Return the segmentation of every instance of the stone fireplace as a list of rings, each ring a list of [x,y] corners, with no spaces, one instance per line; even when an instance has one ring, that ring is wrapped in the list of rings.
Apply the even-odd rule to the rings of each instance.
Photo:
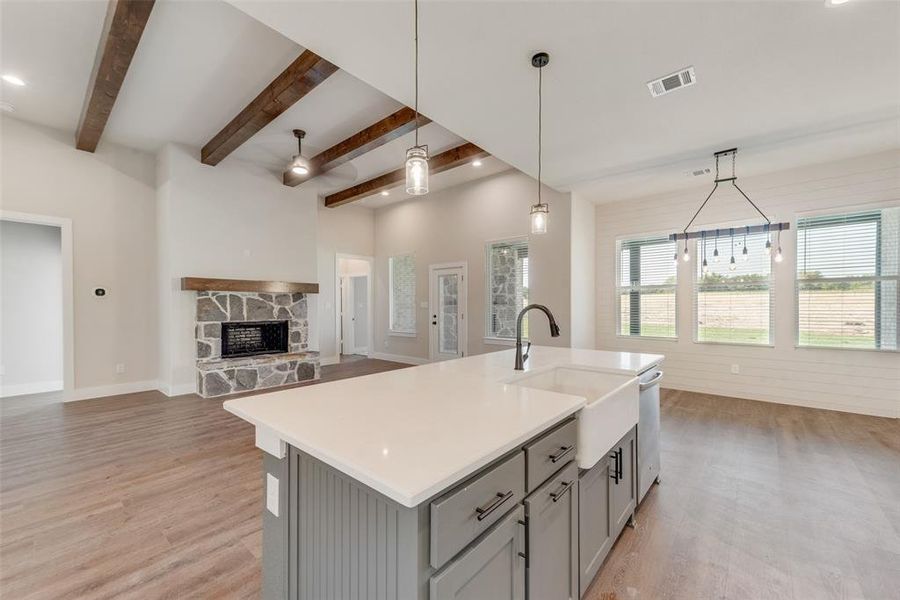
[[[320,376],[319,353],[308,350],[308,334],[309,330],[307,294],[297,292],[289,293],[274,293],[235,291],[196,291],[196,325],[195,330],[198,377],[198,393],[204,397],[214,397],[240,392],[270,388],[315,379]]]

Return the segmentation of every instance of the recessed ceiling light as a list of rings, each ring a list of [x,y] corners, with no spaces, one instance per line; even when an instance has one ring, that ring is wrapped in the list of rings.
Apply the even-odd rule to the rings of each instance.
[[[1,77],[6,82],[16,86],[24,86],[25,82],[20,78],[15,75],[11,74],[5,74]]]
[[[7,102],[0,102],[0,108],[3,112],[7,112],[11,113],[16,111],[15,110],[14,106]]]
[[[481,167],[482,165],[482,164],[481,160],[477,160],[477,159],[471,163],[473,167]]]
[[[390,192],[386,190],[384,190],[380,192],[381,197],[382,196],[389,196],[390,194]]]
[[[826,0],[826,5],[833,6],[844,4],[850,1],[851,0]]]

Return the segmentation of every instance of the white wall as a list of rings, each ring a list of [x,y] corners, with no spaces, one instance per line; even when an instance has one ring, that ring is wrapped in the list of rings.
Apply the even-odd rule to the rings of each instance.
[[[375,352],[425,360],[429,357],[428,268],[430,264],[457,261],[468,262],[468,355],[500,350],[507,347],[485,343],[485,246],[488,241],[528,235],[530,300],[547,305],[554,314],[562,330],[560,338],[550,338],[545,317],[535,312],[532,317],[531,337],[536,343],[568,347],[571,341],[570,296],[570,197],[545,187],[542,194],[550,206],[549,232],[544,235],[530,236],[529,208],[536,200],[535,180],[515,170],[509,170],[502,173],[433,193],[426,196],[379,208],[375,212]],[[417,333],[414,338],[388,335],[388,260],[391,255],[415,254],[416,274]]]
[[[4,210],[72,219],[74,274],[74,341],[75,397],[85,397],[154,387],[157,373],[156,247],[155,232],[154,158],[148,154],[102,142],[94,154],[75,150],[72,134],[30,124],[4,116],[0,120],[0,205]],[[109,294],[101,299],[93,296],[93,287],[104,286]],[[115,368],[118,363],[126,365],[125,373],[117,374]]]
[[[596,276],[596,225],[595,221],[596,211],[593,203],[573,193],[571,200],[572,205],[571,216],[571,281],[572,347],[579,348],[594,348],[596,343]]]
[[[229,158],[215,167],[204,165],[198,161],[199,150],[171,144],[159,152],[157,175],[157,213],[159,237],[160,371],[161,390],[172,395],[193,392],[196,387],[196,352],[194,342],[195,292],[180,291],[180,278],[186,276],[313,282],[318,280],[316,253],[316,196],[313,190],[283,186],[279,176],[257,166]],[[309,298],[311,328],[317,323],[315,298]],[[316,340],[316,332],[310,331],[310,341]]]
[[[324,362],[335,362],[338,356],[335,321],[337,304],[335,274],[337,254],[343,254],[374,257],[374,210],[365,207],[349,205],[336,208],[326,208],[320,203],[317,214],[317,230],[318,280],[320,284],[320,293],[318,297],[319,324],[318,335],[319,350]]]
[[[0,395],[7,396],[63,389],[63,275],[61,249],[61,231],[59,227],[8,221],[1,221],[0,226],[0,292],[0,364],[2,368]]]
[[[597,344],[601,348],[666,354],[664,387],[738,397],[896,417],[900,416],[900,354],[888,352],[795,348],[795,230],[783,234],[784,262],[775,266],[774,347],[693,344],[692,277],[694,262],[680,263],[678,277],[678,341],[663,341],[615,336],[615,244],[617,237],[672,232],[683,228],[712,187],[705,185],[691,190],[599,205],[596,210],[597,242]],[[900,205],[900,150],[844,161],[790,170],[740,180],[740,185],[773,221],[789,221],[794,225],[799,214],[842,207],[853,209],[885,204]],[[753,209],[734,193],[717,193],[697,220],[697,226],[718,226],[738,219],[756,222]],[[731,364],[740,364],[740,374],[730,374]]]

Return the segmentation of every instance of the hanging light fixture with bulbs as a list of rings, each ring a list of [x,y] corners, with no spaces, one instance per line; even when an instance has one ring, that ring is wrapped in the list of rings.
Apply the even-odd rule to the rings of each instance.
[[[293,133],[298,142],[298,152],[292,159],[288,165],[288,169],[295,175],[302,176],[309,174],[310,170],[309,162],[302,156],[302,141],[305,136],[305,131],[298,129],[294,129]]]
[[[720,230],[688,231],[700,213],[718,189],[720,183],[730,183],[765,220],[765,224],[745,226],[743,234],[743,248],[741,254],[741,261],[747,261],[749,257],[749,252],[747,244],[747,235],[754,233],[764,232],[768,235],[765,247],[766,254],[771,255],[772,244],[769,238],[771,228],[778,227],[778,247],[774,259],[779,264],[783,259],[780,242],[781,231],[790,228],[790,224],[786,222],[774,224],[770,220],[736,183],[735,167],[737,148],[715,152],[716,172],[713,189],[695,213],[682,232],[670,234],[669,239],[676,242],[684,239],[684,249],[682,258],[686,262],[690,260],[690,254],[688,246],[688,240],[701,238],[703,245],[703,258],[705,262],[705,240],[708,234],[715,236],[715,247],[713,255],[713,262],[719,263],[718,241]],[[720,177],[719,170],[720,159],[731,155],[732,161],[732,172],[731,177]],[[733,227],[729,230],[731,241],[732,251],[729,266],[730,271],[736,269],[736,262],[734,252],[734,237],[735,231]],[[676,250],[674,261],[678,262],[678,254]]]
[[[428,193],[429,184],[428,145],[419,145],[419,119],[418,104],[419,92],[418,75],[419,71],[418,66],[419,61],[418,52],[418,0],[414,0],[414,73],[415,99],[414,103],[415,117],[415,144],[407,150],[405,165],[406,192],[411,195],[424,195]]]
[[[543,234],[547,232],[548,221],[549,217],[549,208],[548,204],[542,202],[541,189],[542,185],[541,181],[542,169],[542,70],[549,62],[549,54],[545,52],[539,52],[532,56],[531,62],[532,66],[538,69],[538,175],[537,180],[538,188],[538,202],[531,206],[530,214],[531,222],[531,234]]]

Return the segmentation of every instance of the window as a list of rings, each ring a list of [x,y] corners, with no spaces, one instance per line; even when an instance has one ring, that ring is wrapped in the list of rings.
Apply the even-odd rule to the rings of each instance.
[[[389,299],[390,313],[390,333],[415,334],[416,328],[416,316],[415,297],[416,283],[415,258],[411,255],[389,257],[389,266],[390,295]]]
[[[494,242],[487,245],[487,277],[486,287],[488,291],[487,329],[486,333],[488,337],[503,338],[516,338],[516,322],[518,314],[528,303],[528,281],[529,264],[527,239]],[[523,320],[523,337],[527,337],[527,315]]]
[[[885,350],[898,350],[898,263],[900,259],[900,212],[898,208],[803,218],[797,220],[797,276],[798,346],[844,348],[863,348]]]
[[[677,267],[673,259],[677,244],[666,237],[618,241],[618,283],[617,287],[618,309],[618,335],[676,338],[676,299]]]
[[[771,277],[772,257],[764,250],[768,235],[763,233],[744,235],[735,227],[734,234],[697,240],[697,253],[693,259],[696,263],[695,306],[696,323],[695,338],[697,342],[770,345],[772,341],[772,321],[773,289]],[[703,274],[702,263],[704,256],[708,262],[708,271]]]

